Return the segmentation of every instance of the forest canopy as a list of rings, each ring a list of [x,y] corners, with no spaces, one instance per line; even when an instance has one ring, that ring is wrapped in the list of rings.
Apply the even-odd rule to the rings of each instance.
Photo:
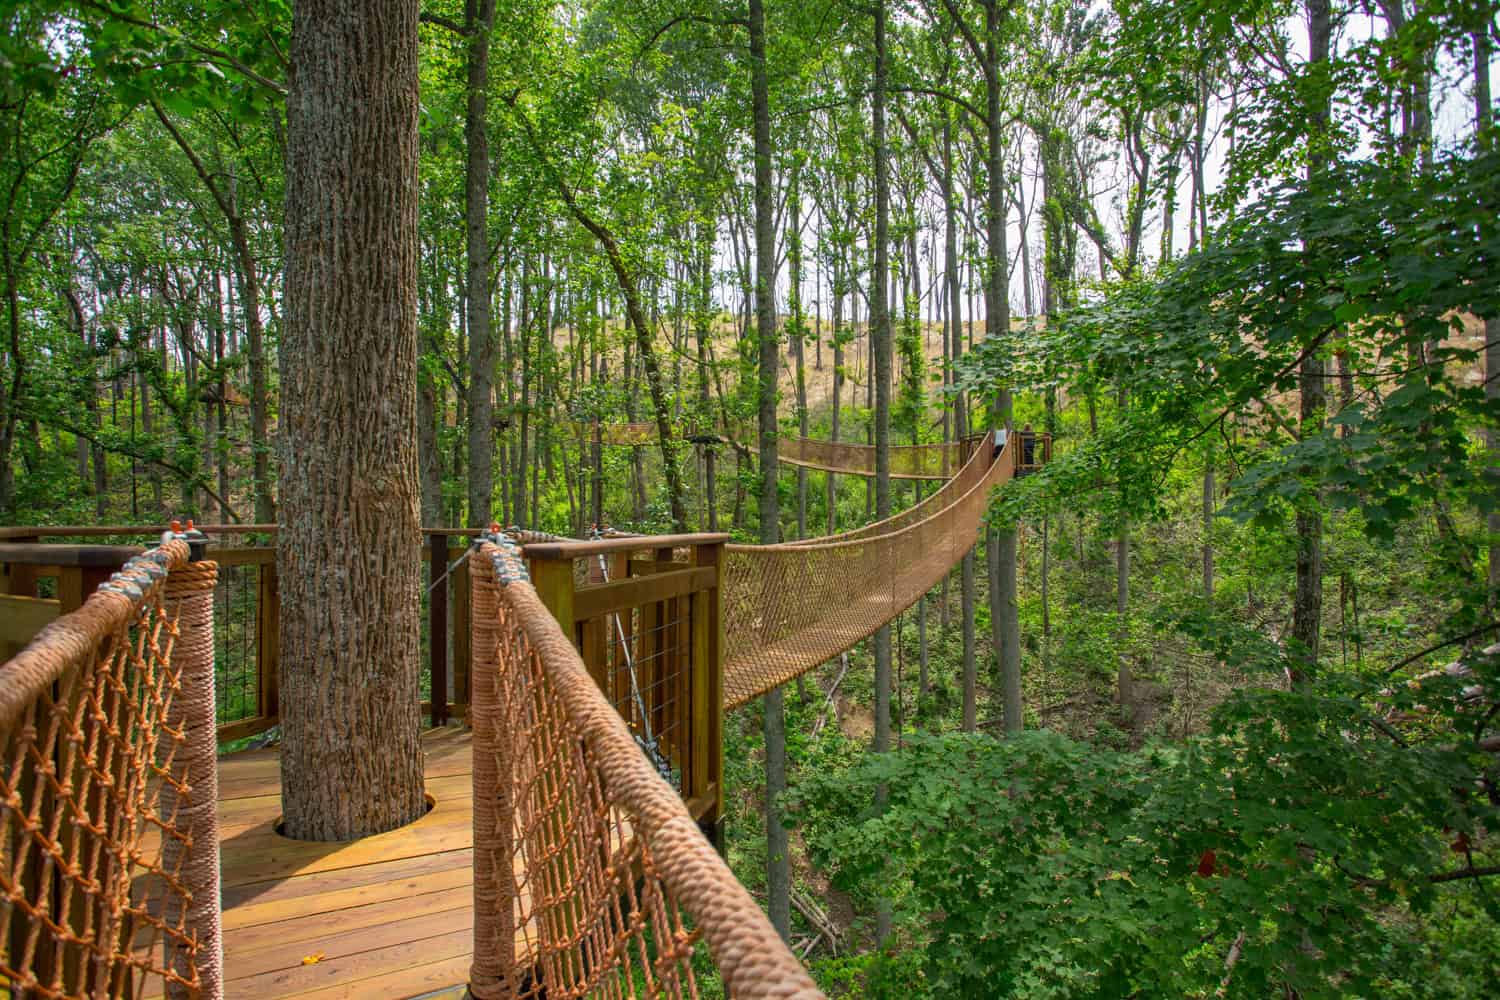
[[[848,531],[913,506],[937,484],[891,479],[889,449],[1018,428],[1049,435],[1049,462],[991,496],[983,538],[940,586],[853,650],[727,720],[728,861],[831,995],[1040,997],[1491,996],[1500,974],[1500,152],[1491,82],[1497,39],[1495,0],[1107,0],[882,0],[812,4],[779,0],[416,0],[419,25],[415,311],[415,491],[426,528],[512,525],[581,538],[596,529],[729,532],[736,541],[771,543]],[[28,0],[1,10],[0,61],[0,523],[13,524],[278,523],[300,422],[293,353],[320,346],[287,334],[290,248],[289,102],[297,98],[293,1]],[[799,437],[872,446],[876,476],[811,471],[778,459],[778,439]]]

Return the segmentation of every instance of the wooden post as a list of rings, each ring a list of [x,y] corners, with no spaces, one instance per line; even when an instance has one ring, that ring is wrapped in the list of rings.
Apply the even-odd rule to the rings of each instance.
[[[452,686],[453,702],[466,706],[470,703],[471,683],[470,679],[472,650],[471,639],[471,583],[469,573],[464,569],[453,572],[449,581],[452,586],[452,625],[453,643]],[[462,556],[464,549],[448,552],[450,565]]]
[[[38,575],[35,566],[13,563],[9,563],[7,577],[7,594],[36,598],[36,584]],[[28,536],[6,539],[9,544],[35,544],[40,542],[39,536]]]
[[[443,578],[447,568],[447,539],[441,534],[433,534],[430,538],[429,593],[429,637],[431,725],[436,727],[445,725],[447,720],[448,646],[448,607],[446,582]]]
[[[713,792],[714,805],[698,822],[706,835],[722,855],[725,849],[723,819],[723,690],[722,543],[694,546],[693,557],[695,566],[712,568],[715,572],[713,588],[693,594],[692,753],[693,795]]]
[[[626,653],[635,654],[633,611],[628,609],[618,612],[619,631],[612,633],[617,646],[613,663],[609,665],[609,672],[612,676],[612,683],[603,689],[622,716],[629,720],[633,709],[628,674],[624,668]],[[606,557],[609,565],[609,580],[618,582],[630,575],[629,552],[616,552]]]
[[[573,615],[574,603],[573,598],[574,590],[572,558],[553,559],[541,558],[529,560],[533,586],[542,602],[558,622],[566,636],[577,643],[577,632]]]
[[[263,719],[274,720],[279,719],[279,579],[272,549],[273,558],[260,564],[257,586],[257,627],[256,650],[257,691],[257,715]]]

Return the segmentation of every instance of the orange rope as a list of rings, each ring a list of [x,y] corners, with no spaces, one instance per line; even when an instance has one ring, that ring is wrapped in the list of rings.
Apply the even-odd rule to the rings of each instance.
[[[189,545],[178,535],[130,561],[79,608],[45,627],[21,653],[0,668],[0,973],[23,995],[51,998],[141,996],[148,988],[176,996],[221,996],[213,681],[212,593],[218,567],[211,563],[189,563]]]

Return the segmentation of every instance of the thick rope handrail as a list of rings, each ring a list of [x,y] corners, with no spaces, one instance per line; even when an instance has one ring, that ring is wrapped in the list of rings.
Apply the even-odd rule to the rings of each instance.
[[[0,666],[0,882],[0,973],[20,995],[54,998],[140,996],[145,989],[175,998],[222,996],[212,615],[217,565],[193,561],[188,537],[178,533],[130,560],[78,608],[46,626],[15,658]]]
[[[995,455],[992,445],[974,446],[969,460],[937,490],[912,506],[887,518],[831,535],[816,536],[781,543],[796,546],[807,546],[854,540],[892,533],[942,511],[967,493],[989,474]]]
[[[874,445],[799,437],[781,439],[778,444],[778,460],[788,464],[839,474],[872,477],[877,474],[877,450]],[[906,480],[950,480],[964,463],[963,457],[971,442],[959,441],[912,445],[891,445],[888,449],[890,478]]]
[[[470,711],[475,739],[475,959],[469,987],[478,1000],[546,995],[634,995],[642,984],[647,995],[697,996],[690,959],[695,941],[705,939],[730,996],[748,998],[810,998],[822,996],[756,904],[703,836],[681,799],[644,758],[626,725],[596,685],[575,649],[532,588],[517,546],[492,534],[470,561],[475,667]],[[518,970],[534,970],[533,979],[520,980]]]

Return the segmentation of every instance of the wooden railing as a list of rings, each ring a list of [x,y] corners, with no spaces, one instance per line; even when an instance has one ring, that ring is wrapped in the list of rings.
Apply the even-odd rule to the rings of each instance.
[[[580,651],[582,659],[647,756],[679,793],[712,842],[722,849],[722,731],[723,725],[721,568],[726,534],[698,534],[670,536],[628,536],[595,540],[531,543],[522,549],[537,594]]]
[[[1015,453],[1015,471],[1017,476],[1023,476],[1038,471],[1052,459],[1052,434],[1044,432],[1023,431],[1015,431],[1019,447]]]
[[[279,584],[275,547],[261,540],[275,536],[275,525],[211,525],[198,527],[212,539],[205,556],[221,566],[216,598],[217,731],[220,743],[256,735],[279,722]],[[17,653],[45,624],[74,609],[130,557],[144,550],[141,545],[86,543],[88,539],[131,539],[154,545],[167,526],[108,526],[0,527],[0,663]],[[446,570],[463,556],[473,532],[461,529],[423,529],[430,561],[422,636],[425,675],[430,693],[422,706],[435,726],[465,714],[469,689],[469,578],[467,572]]]
[[[536,542],[523,548],[538,593],[576,645],[603,690],[664,776],[675,786],[712,839],[720,843],[722,807],[722,624],[720,574],[725,534],[629,536],[587,541]],[[218,739],[220,743],[260,734],[279,722],[279,583],[274,544],[246,544],[273,536],[274,526],[200,526],[211,540],[205,555],[221,567],[215,599]],[[0,663],[18,651],[44,624],[77,607],[141,546],[79,543],[79,538],[158,540],[164,527],[0,527]],[[429,569],[423,630],[424,662],[430,694],[422,708],[435,726],[466,715],[470,690],[470,575],[465,565],[449,571],[465,555],[473,530],[424,528]]]

